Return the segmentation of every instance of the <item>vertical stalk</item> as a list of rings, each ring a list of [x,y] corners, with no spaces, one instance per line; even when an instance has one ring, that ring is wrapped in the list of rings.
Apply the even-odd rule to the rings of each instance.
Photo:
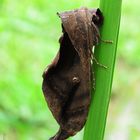
[[[108,107],[110,99],[113,75],[115,62],[117,46],[118,37],[120,21],[121,13],[121,8],[122,0],[100,0],[100,8],[103,13],[104,17],[104,23],[101,29],[101,36],[102,40],[111,40],[114,42],[111,44],[101,42],[100,45],[95,47],[95,56],[98,61],[108,67],[107,68],[107,69],[102,68],[98,66],[95,63],[94,66],[93,64],[96,81],[95,91],[92,91],[92,100],[89,113],[87,122],[85,127],[84,136],[84,140],[103,140],[106,122],[107,113],[108,111]]]

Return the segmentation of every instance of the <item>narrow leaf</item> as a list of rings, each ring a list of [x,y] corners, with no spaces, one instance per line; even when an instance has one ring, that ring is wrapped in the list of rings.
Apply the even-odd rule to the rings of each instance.
[[[103,13],[104,17],[104,23],[101,29],[101,36],[102,40],[110,40],[114,42],[112,44],[101,42],[99,46],[96,46],[95,51],[95,56],[98,61],[102,64],[108,67],[105,69],[95,64],[93,65],[96,81],[95,92],[93,89],[92,96],[92,100],[89,113],[88,119],[85,128],[84,136],[84,140],[103,140],[104,136],[105,127],[106,123],[106,119],[107,115],[111,92],[112,83],[114,68],[116,56],[117,45],[119,29],[121,13],[121,6],[122,0],[100,0],[100,8]]]

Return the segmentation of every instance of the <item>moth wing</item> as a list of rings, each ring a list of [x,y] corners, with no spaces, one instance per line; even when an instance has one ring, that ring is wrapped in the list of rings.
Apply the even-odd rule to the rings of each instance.
[[[77,64],[75,64],[79,62],[79,57],[77,53],[71,43],[67,34],[68,33],[64,33],[64,35],[62,39],[60,49],[56,57],[52,63],[44,73],[43,76],[43,82],[42,87],[45,98],[52,113],[55,118],[60,125],[63,119],[62,113],[65,105],[70,95],[69,95],[71,90],[75,87],[74,86],[78,85],[80,81],[79,80],[76,84],[73,80],[74,77],[79,76],[75,73],[78,72]]]
[[[65,12],[58,14],[62,21],[62,23],[66,32],[67,32],[71,41],[78,53],[81,53],[80,47],[85,47],[86,50],[86,46],[92,47],[93,43],[93,32],[91,23],[92,19],[92,12],[91,12],[86,8],[81,8],[76,10]]]

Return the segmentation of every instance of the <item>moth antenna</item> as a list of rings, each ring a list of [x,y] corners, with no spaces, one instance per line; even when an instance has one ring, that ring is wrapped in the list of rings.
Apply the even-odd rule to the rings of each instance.
[[[105,43],[113,44],[112,43],[114,42],[111,40],[105,40],[100,37],[100,35],[98,35],[96,36],[100,39],[99,40]]]

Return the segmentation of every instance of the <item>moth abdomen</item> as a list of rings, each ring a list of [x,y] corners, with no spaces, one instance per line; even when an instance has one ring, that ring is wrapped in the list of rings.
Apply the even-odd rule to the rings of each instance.
[[[64,140],[68,138],[69,136],[68,132],[64,130],[63,130],[60,128],[56,135],[48,140]]]

